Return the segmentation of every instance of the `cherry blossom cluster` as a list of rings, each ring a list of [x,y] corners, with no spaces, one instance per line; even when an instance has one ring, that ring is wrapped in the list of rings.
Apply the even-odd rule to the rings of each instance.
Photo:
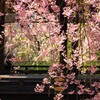
[[[59,57],[59,53],[58,55],[54,52],[59,51],[63,51],[62,54],[65,58],[63,59],[66,63],[66,65],[60,64],[56,64],[56,60],[53,65],[51,65],[48,71],[49,78],[47,78],[43,79],[43,83],[41,84],[37,84],[35,90],[37,92],[43,92],[45,88],[45,84],[50,86],[49,88],[54,90],[57,94],[54,98],[56,100],[61,100],[63,97],[63,92],[67,90],[67,93],[70,94],[77,93],[78,95],[87,94],[94,96],[93,100],[99,100],[100,94],[100,86],[100,82],[92,82],[92,81],[91,77],[89,80],[90,84],[84,80],[86,84],[82,84],[83,80],[78,80],[74,71],[74,68],[79,70],[83,74],[87,72],[88,69],[90,71],[90,75],[93,75],[97,70],[96,66],[92,66],[84,67],[84,63],[88,61],[98,60],[96,53],[100,48],[100,0],[62,0],[62,1],[65,5],[62,10],[57,4],[57,0],[15,0],[13,7],[16,14],[16,19],[20,26],[25,32],[25,36],[31,41],[31,36],[34,35],[39,40],[41,36],[44,36],[43,39],[44,40],[48,38],[49,39],[46,43],[51,47],[47,46],[47,50],[45,47],[41,46],[41,50],[39,53],[39,55],[41,59],[50,52],[52,51],[55,55],[54,55],[56,59],[56,56]],[[63,44],[63,43],[66,39],[72,43],[72,50],[69,58],[66,54],[66,51],[64,51],[65,46],[61,44]],[[65,33],[63,34],[62,30],[61,32],[62,27],[61,23],[59,19],[60,15],[64,16],[68,20],[66,24],[67,24],[67,29]],[[77,90],[69,90],[70,86],[71,86],[74,85],[77,87]],[[75,46],[77,42],[78,42],[78,46]]]

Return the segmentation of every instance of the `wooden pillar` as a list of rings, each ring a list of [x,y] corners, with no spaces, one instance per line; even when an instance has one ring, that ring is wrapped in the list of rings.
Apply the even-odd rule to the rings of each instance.
[[[2,33],[4,30],[4,26],[3,28],[4,22],[4,15],[2,16],[0,16],[0,36],[3,38],[0,38],[0,68],[1,70],[4,66],[4,33]],[[0,12],[4,13],[5,5],[5,0],[0,0]]]
[[[62,51],[60,53],[60,63],[66,65],[66,62],[64,60],[64,55],[63,57],[62,53],[65,52],[66,55],[67,53],[67,37],[66,33],[67,27],[67,17],[63,17],[65,16],[61,13],[63,13],[63,8],[66,7],[66,3],[65,0],[56,0],[56,4],[60,7],[60,10],[59,21],[62,26],[60,33],[64,32],[65,36],[66,34],[66,39],[62,44],[64,47],[64,51]]]

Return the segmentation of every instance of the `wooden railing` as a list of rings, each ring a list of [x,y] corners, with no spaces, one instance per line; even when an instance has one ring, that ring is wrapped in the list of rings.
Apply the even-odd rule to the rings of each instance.
[[[14,67],[13,65],[11,72],[11,74],[46,74],[48,71],[49,66],[26,66]]]

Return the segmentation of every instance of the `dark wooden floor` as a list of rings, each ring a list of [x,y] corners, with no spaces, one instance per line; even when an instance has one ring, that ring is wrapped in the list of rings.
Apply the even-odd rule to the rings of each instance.
[[[49,96],[47,95],[49,94],[0,94],[0,100],[55,100],[53,99],[54,95],[53,94]],[[63,99],[61,100],[84,100],[88,98],[88,100],[91,100],[91,97],[87,96],[86,98],[86,95],[81,96],[71,95],[65,95]]]
[[[49,96],[48,97],[48,92],[45,92],[45,94],[36,94],[38,93],[34,92],[34,88],[37,83],[41,83],[44,76],[30,75],[0,75],[0,99],[3,100],[53,100],[54,94],[52,94]],[[90,98],[90,97],[85,95],[81,96],[78,96],[74,94],[72,95],[67,95],[67,93],[63,99],[64,100],[86,100],[83,98],[88,98],[86,97]],[[92,77],[94,81],[95,80],[100,79],[100,75],[95,75],[97,76]],[[84,76],[79,75],[79,77],[78,78],[82,80],[84,79]],[[88,74],[87,76],[87,80],[88,80],[90,76]],[[92,99],[87,99],[90,100]]]
[[[48,95],[46,94],[1,94],[0,96],[1,100],[53,100],[53,96],[48,97]]]

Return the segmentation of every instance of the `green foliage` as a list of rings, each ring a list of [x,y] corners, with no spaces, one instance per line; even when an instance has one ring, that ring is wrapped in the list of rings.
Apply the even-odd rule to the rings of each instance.
[[[51,64],[51,62],[49,60],[48,62],[44,61],[38,61],[34,62],[32,61],[28,61],[24,62],[26,61],[20,61],[22,62],[17,62],[13,63],[13,66],[50,66]]]
[[[96,52],[96,54],[98,58],[99,62],[100,60],[100,50]]]
[[[72,48],[72,43],[73,42],[69,41],[67,43],[67,54],[68,58],[71,58]]]
[[[100,66],[100,61],[88,61],[82,64],[85,66]]]
[[[47,69],[47,67],[37,66],[38,67],[31,66],[33,67],[28,67],[28,70],[48,70],[49,66]],[[25,70],[25,67],[21,67],[17,70]]]

